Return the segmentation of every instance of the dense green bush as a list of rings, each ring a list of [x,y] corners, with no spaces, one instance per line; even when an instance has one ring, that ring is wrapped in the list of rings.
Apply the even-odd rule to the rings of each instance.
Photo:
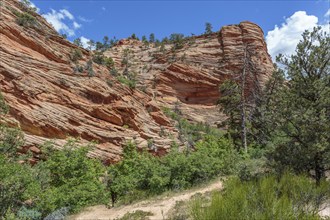
[[[0,216],[13,215],[17,217],[31,216],[37,220],[39,215],[44,217],[55,211],[65,207],[71,212],[75,212],[86,206],[96,204],[104,203],[108,200],[105,185],[100,179],[104,176],[105,168],[97,159],[91,159],[87,157],[88,147],[77,148],[75,142],[69,141],[61,151],[47,151],[52,153],[46,155],[47,161],[41,161],[33,167],[27,164],[19,164],[13,159],[16,155],[7,156],[3,155],[0,156]],[[30,201],[26,206],[25,201]],[[53,149],[50,143],[50,148]]]
[[[296,176],[286,172],[279,180],[274,176],[267,176],[254,180],[246,182],[242,182],[237,178],[230,179],[225,184],[224,191],[215,193],[212,197],[210,205],[205,207],[205,202],[198,198],[192,202],[191,210],[192,218],[198,220],[203,219],[207,220],[234,219],[320,219],[318,213],[322,204],[330,198],[330,183],[323,180],[318,188],[309,178],[303,176]]]
[[[134,89],[136,86],[136,81],[135,77],[126,77],[122,75],[118,76],[117,75],[117,80],[121,83],[128,86],[129,88]]]
[[[5,216],[9,210],[14,213],[18,212],[25,200],[32,199],[32,200],[36,199],[37,193],[40,188],[40,184],[35,180],[35,174],[33,170],[30,166],[26,165],[22,165],[15,162],[8,161],[8,160],[4,155],[0,155],[0,216]]]
[[[169,190],[179,190],[187,188],[220,175],[229,174],[233,173],[236,169],[236,165],[239,159],[239,157],[233,147],[232,142],[220,136],[210,135],[205,135],[196,143],[195,150],[191,151],[187,151],[179,148],[177,144],[173,143],[171,147],[171,151],[165,156],[158,158],[145,151],[139,153],[134,143],[128,143],[124,149],[123,159],[119,163],[111,165],[108,170],[109,177],[108,186],[112,196],[113,203],[119,200],[125,202],[129,202],[146,196],[160,193]]]
[[[11,128],[6,126],[0,125],[0,154],[7,157],[7,159],[12,160],[14,159],[17,153],[18,148],[23,145],[24,141],[23,139],[23,135],[21,131],[15,128]]]
[[[36,26],[37,25],[37,21],[36,18],[27,12],[23,12],[25,13],[17,13],[17,17],[16,20],[17,24],[19,24],[21,26],[25,27],[29,27]]]
[[[62,207],[68,207],[74,212],[87,205],[102,203],[106,201],[106,195],[104,185],[99,178],[103,176],[105,169],[99,160],[87,158],[88,147],[77,148],[75,142],[68,142],[64,147],[64,149],[60,151],[56,151],[51,155],[48,158],[45,162],[39,164],[38,167],[42,172],[48,174],[47,178],[47,188],[43,190],[37,203],[38,210],[42,211],[44,213],[50,213]]]
[[[114,62],[112,58],[110,57],[106,57],[100,52],[96,52],[93,56],[93,60],[95,63],[103,65],[110,69],[111,68],[114,66]]]
[[[174,33],[172,34],[171,34],[169,39],[171,43],[175,44],[173,46],[173,48],[174,50],[183,48],[184,44],[184,41],[185,39],[183,34]]]

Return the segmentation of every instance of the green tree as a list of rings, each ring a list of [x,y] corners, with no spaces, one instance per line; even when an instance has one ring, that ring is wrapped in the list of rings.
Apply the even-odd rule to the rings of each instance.
[[[154,33],[151,33],[149,36],[149,41],[150,43],[154,43],[155,41],[155,37]]]
[[[16,160],[17,152],[18,149],[24,144],[23,133],[18,129],[14,128],[10,128],[6,126],[0,125],[0,153],[4,156],[9,160]]]
[[[109,37],[108,36],[104,36],[103,39],[103,47],[105,48],[109,48],[110,44]]]
[[[15,213],[21,208],[26,200],[31,199],[35,200],[37,197],[37,193],[40,189],[40,186],[38,182],[35,174],[30,166],[18,164],[17,162],[10,162],[4,155],[0,155],[0,216],[5,216],[8,211],[10,210]]]
[[[91,52],[92,48],[93,50],[95,46],[95,44],[94,40],[90,40],[87,42],[88,48]]]
[[[147,39],[145,35],[143,35],[141,39],[141,41],[145,43],[146,41],[147,43]]]
[[[73,42],[73,44],[77,45],[78,47],[82,47],[83,45],[81,39],[82,38],[76,38]]]
[[[175,33],[171,34],[169,39],[174,45],[174,49],[179,49],[183,48],[184,39],[184,35],[182,34]]]
[[[101,180],[105,173],[105,169],[99,160],[89,158],[86,156],[91,146],[82,147],[78,147],[75,140],[70,140],[61,151],[56,151],[49,155],[46,161],[38,165],[39,172],[48,174],[49,180],[43,185],[47,186],[40,194],[36,206],[43,213],[47,214],[63,207],[69,207],[71,212],[74,212],[87,205],[105,203],[107,199],[107,194],[105,191],[105,186]]]
[[[204,34],[208,35],[214,33],[212,31],[212,27],[211,23],[207,22],[205,24],[205,30]]]
[[[275,167],[282,170],[289,167],[298,173],[304,172],[312,174],[318,184],[325,176],[325,172],[330,169],[330,74],[330,37],[318,27],[311,32],[305,31],[302,36],[303,40],[299,42],[296,48],[296,53],[289,58],[280,55],[277,59],[283,67],[283,71],[287,78],[287,82],[283,83],[280,91],[273,100],[278,100],[273,108],[273,122],[270,126],[273,128],[272,137],[273,137],[272,144],[274,149],[270,155],[270,159],[275,163]]]
[[[100,42],[98,40],[95,45],[95,49],[97,50],[101,50],[105,48],[104,46],[105,45]]]
[[[169,41],[168,37],[164,37],[161,42],[165,44],[168,44],[169,42]]]
[[[135,40],[139,40],[139,38],[135,35],[137,34],[133,33],[130,38]]]
[[[16,156],[17,152],[17,149],[22,146],[24,142],[23,137],[23,135],[21,131],[15,128],[10,128],[4,125],[0,124],[0,153],[8,159],[10,160],[14,160]],[[9,108],[7,104],[6,104],[1,92],[0,93],[0,116],[9,112]]]
[[[242,145],[241,138],[241,112],[239,107],[240,105],[240,88],[238,83],[232,80],[226,80],[221,84],[220,89],[221,98],[219,99],[218,103],[220,106],[221,111],[228,116],[228,119],[224,121],[222,125],[226,127],[227,129],[227,133],[233,138],[235,145],[236,146],[240,146]]]

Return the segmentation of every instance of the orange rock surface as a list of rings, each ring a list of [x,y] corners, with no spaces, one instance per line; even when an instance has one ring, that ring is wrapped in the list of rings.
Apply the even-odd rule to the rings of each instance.
[[[52,140],[60,148],[68,137],[80,138],[80,142],[97,141],[96,149],[91,152],[91,156],[98,156],[111,162],[120,159],[123,143],[129,140],[135,140],[139,147],[147,147],[147,139],[153,139],[155,146],[162,152],[166,151],[177,134],[172,121],[162,113],[161,107],[178,105],[185,116],[193,121],[200,121],[215,125],[224,117],[219,113],[216,102],[219,97],[218,87],[225,79],[236,76],[241,71],[245,44],[252,55],[250,59],[258,71],[257,80],[263,83],[272,72],[273,66],[264,41],[262,29],[250,22],[243,22],[238,25],[225,26],[217,33],[207,36],[201,36],[190,38],[181,49],[175,50],[171,49],[173,45],[166,45],[163,52],[152,44],[148,46],[139,41],[127,39],[121,41],[104,54],[114,59],[116,68],[120,74],[125,69],[121,63],[125,49],[129,51],[130,71],[136,73],[138,81],[137,89],[131,89],[119,83],[106,67],[93,63],[94,76],[88,76],[86,69],[81,73],[74,70],[77,65],[86,66],[87,61],[91,59],[92,53],[81,48],[82,57],[77,64],[70,60],[70,55],[77,47],[62,37],[37,13],[33,13],[39,25],[33,27],[25,27],[17,25],[15,12],[23,12],[17,0],[2,0],[1,5],[0,36],[0,88],[10,108],[11,125],[16,124],[24,131],[27,146],[37,146],[48,140]],[[162,129],[171,135],[165,136],[160,135]],[[40,152],[35,147],[33,152]]]

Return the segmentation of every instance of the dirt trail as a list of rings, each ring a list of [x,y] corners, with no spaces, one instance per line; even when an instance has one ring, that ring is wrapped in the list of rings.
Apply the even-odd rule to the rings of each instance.
[[[128,212],[133,212],[137,210],[140,210],[153,213],[153,216],[149,216],[150,220],[162,220],[167,218],[167,215],[170,209],[172,209],[178,201],[186,201],[190,199],[194,195],[198,193],[204,193],[215,190],[218,190],[222,188],[222,181],[218,181],[202,188],[186,191],[174,195],[170,197],[166,197],[159,199],[152,199],[144,201],[139,202],[134,204],[117,207],[108,209],[106,206],[102,205],[90,207],[86,209],[82,212],[76,215],[70,217],[69,219],[74,220],[107,220],[111,220],[122,217]]]

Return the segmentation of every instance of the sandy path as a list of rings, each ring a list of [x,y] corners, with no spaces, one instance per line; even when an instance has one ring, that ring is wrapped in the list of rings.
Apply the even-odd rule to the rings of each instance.
[[[326,204],[328,205],[325,205],[324,209],[322,209],[319,213],[320,216],[326,218],[330,218],[330,204]]]
[[[218,190],[222,188],[222,183],[220,180],[205,187],[194,190],[185,191],[176,195],[169,197],[165,197],[161,199],[157,200],[153,199],[139,202],[134,204],[117,207],[109,209],[102,205],[90,207],[86,209],[82,212],[76,215],[69,217],[69,219],[84,220],[97,220],[102,219],[110,220],[122,217],[124,215],[128,212],[133,212],[137,210],[140,210],[153,213],[155,215],[148,217],[152,220],[161,220],[166,219],[168,211],[175,206],[176,202],[181,201],[186,201],[190,199],[194,195],[198,193],[204,193],[215,190]]]

